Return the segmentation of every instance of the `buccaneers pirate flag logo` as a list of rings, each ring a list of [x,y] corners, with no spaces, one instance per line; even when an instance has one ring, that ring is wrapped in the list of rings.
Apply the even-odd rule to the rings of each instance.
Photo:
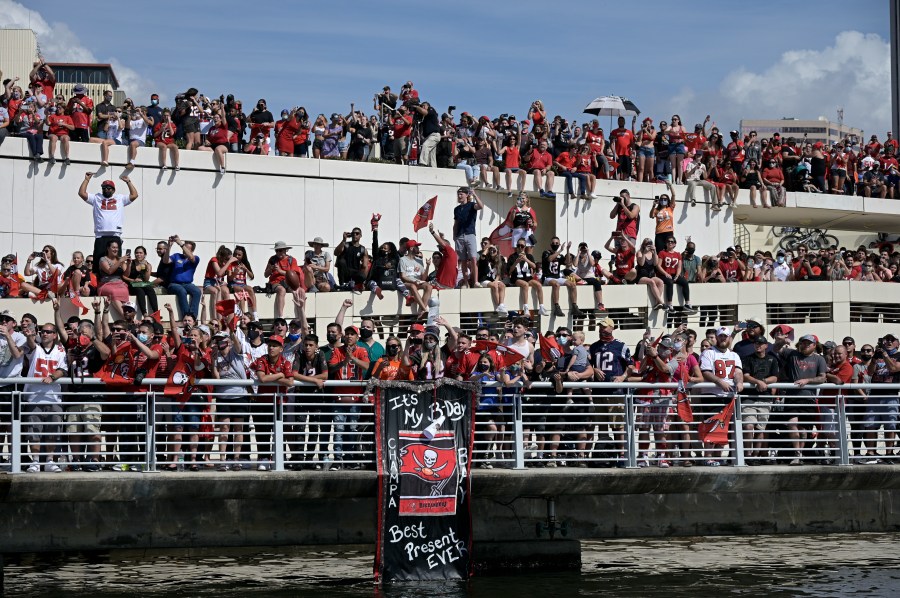
[[[399,434],[399,453],[401,457],[399,499],[399,514],[404,515],[414,514],[423,515],[452,515],[456,513],[457,470],[457,456],[454,432],[440,432],[428,443],[422,443],[421,432],[400,432]]]

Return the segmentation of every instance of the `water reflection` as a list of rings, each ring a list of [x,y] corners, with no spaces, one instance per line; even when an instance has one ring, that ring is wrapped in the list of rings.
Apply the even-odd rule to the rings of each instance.
[[[368,547],[343,547],[331,550],[301,548],[173,550],[165,553],[132,551],[90,556],[29,556],[6,560],[6,595],[78,598],[152,598],[158,596],[195,596],[281,598],[287,596],[405,598],[450,598],[512,596],[517,598],[559,596],[644,596],[687,597],[733,595],[777,596],[900,596],[900,558],[896,549],[900,534],[834,534],[818,536],[767,536],[613,540],[583,543],[583,564],[581,573],[525,573],[511,576],[477,577],[468,582],[405,584],[376,588],[372,582],[372,555]]]

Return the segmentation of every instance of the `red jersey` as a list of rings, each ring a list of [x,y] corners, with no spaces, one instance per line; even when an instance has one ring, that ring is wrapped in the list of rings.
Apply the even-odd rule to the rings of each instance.
[[[593,161],[591,156],[586,154],[578,154],[575,156],[576,168],[576,172],[581,173],[588,173],[592,172]]]
[[[263,355],[251,364],[250,369],[258,374],[269,375],[279,373],[284,374],[285,378],[293,378],[292,362],[286,359],[283,355],[279,355],[275,362],[271,362],[268,355]],[[285,390],[285,387],[276,385],[263,385],[259,387],[259,394],[254,396],[259,397],[259,401],[266,400],[271,400],[278,391]]]
[[[624,209],[620,208],[617,214],[616,231],[622,232],[626,236],[632,239],[636,239],[638,234],[639,216],[636,218],[631,218]],[[632,204],[626,207],[630,210],[636,204]]]
[[[574,168],[576,163],[576,159],[568,152],[564,151],[559,154],[556,158],[556,162],[568,170]]]
[[[596,131],[593,130],[586,132],[585,137],[586,142],[594,154],[599,154],[603,152],[603,134],[601,128]]]
[[[110,355],[96,376],[108,384],[128,384],[133,381],[134,371],[134,360],[137,350],[128,340],[117,344],[112,350]]]
[[[8,277],[0,275],[0,298],[13,298],[18,297],[21,290],[21,282],[16,274],[12,274]]]
[[[727,146],[725,152],[727,159],[733,162],[744,162],[745,154],[743,143],[739,141],[737,142],[732,141]]]
[[[436,271],[436,280],[440,288],[451,289],[456,287],[458,271],[458,254],[451,246],[447,245],[439,248],[442,257],[441,262]]]
[[[631,147],[634,142],[634,134],[629,129],[623,128],[617,128],[611,132],[610,136],[613,143],[615,154],[618,156],[628,156],[631,152]]]
[[[621,251],[616,251],[614,258],[614,267],[613,274],[619,277],[623,277],[629,272],[634,269],[636,254],[633,248]]]
[[[852,383],[854,375],[854,371],[853,364],[849,361],[845,360],[842,364],[833,368],[829,368],[828,373],[836,376],[840,379],[842,383],[847,384]],[[835,400],[839,391],[836,389],[832,390],[821,390],[819,397],[819,404],[835,405]]]
[[[176,126],[170,122],[167,125],[161,122],[154,126],[153,133],[154,139],[157,145],[164,144],[173,144],[175,141],[174,137],[176,130]]]
[[[207,140],[211,146],[226,145],[230,143],[230,131],[225,127],[218,127],[212,126],[207,133]]]
[[[90,125],[91,115],[94,109],[94,103],[92,99],[86,95],[79,99],[85,106],[85,111],[76,111],[72,109],[76,106],[75,101],[75,97],[69,100],[67,107],[71,114],[73,122],[76,128],[81,129],[89,129]]]
[[[299,124],[295,118],[291,118],[286,121],[279,121],[275,123],[275,129],[276,147],[281,154],[293,154],[294,148],[294,136],[299,130]]]
[[[298,262],[291,256],[288,255],[276,262],[274,256],[269,260],[273,262],[285,272],[293,270],[300,272],[300,267]],[[276,285],[280,283],[285,279],[285,275],[273,270],[271,276],[269,277],[269,281],[272,285]]]
[[[739,282],[739,267],[736,260],[729,262],[722,260],[718,263],[718,267],[722,274],[726,282]]]
[[[700,150],[707,140],[707,138],[702,133],[693,132],[684,134],[685,144],[688,151],[688,156],[692,156],[696,151]]]
[[[352,351],[352,355],[359,360],[368,361],[368,352],[357,344],[351,348],[345,345],[335,348],[328,363],[331,379],[342,380],[363,380],[366,368],[361,368],[353,361],[348,358],[348,352]],[[351,402],[360,402],[362,398],[362,387],[358,386],[336,387],[335,392],[339,395],[349,398]],[[337,369],[332,370],[331,368],[340,365]]]
[[[408,137],[411,135],[412,121],[412,116],[398,116],[394,118],[393,123],[394,139],[398,139],[404,137]]]
[[[679,252],[666,250],[658,252],[660,267],[673,278],[677,276],[682,260],[682,256]]]
[[[454,378],[460,375],[463,380],[467,380],[477,365],[480,359],[480,353],[465,350],[461,354],[456,351],[450,353],[445,362],[444,376]]]

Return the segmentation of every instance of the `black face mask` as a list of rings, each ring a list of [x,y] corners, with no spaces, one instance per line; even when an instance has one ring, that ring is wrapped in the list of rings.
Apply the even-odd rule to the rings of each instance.
[[[555,252],[558,250],[559,250],[560,246],[559,244],[551,244],[551,250]]]
[[[373,331],[368,329],[363,328],[361,329],[360,330],[360,338],[363,340],[367,340],[371,339],[373,335]]]
[[[250,341],[254,341],[260,337],[260,331],[255,329],[252,329],[247,332],[247,337]]]
[[[327,343],[332,344],[336,342],[338,338],[338,333],[328,332],[326,335]]]
[[[397,345],[388,345],[386,349],[387,355],[392,357],[396,356],[399,352],[400,347]]]
[[[481,372],[485,372],[489,371],[490,365],[488,364],[479,364],[477,369]]]

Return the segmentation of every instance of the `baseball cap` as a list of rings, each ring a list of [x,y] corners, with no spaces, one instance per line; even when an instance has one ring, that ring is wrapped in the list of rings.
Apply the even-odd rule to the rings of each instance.
[[[837,347],[837,344],[833,341],[829,340],[824,343],[824,347],[829,349],[833,349]]]
[[[750,318],[751,319],[747,319],[747,327],[748,329],[753,328],[762,328],[762,326],[756,319]]]
[[[887,334],[882,337],[884,341],[895,342],[898,340],[897,337],[892,334]]]
[[[408,250],[422,245],[418,242],[414,240],[411,239],[406,242],[405,247]]]
[[[411,333],[421,333],[425,331],[425,329],[423,325],[419,323],[415,323],[410,326],[409,331]]]
[[[773,337],[779,332],[793,340],[794,336],[794,330],[791,326],[785,325],[777,325],[770,331],[770,335]]]
[[[128,301],[130,302],[126,302],[122,305],[123,309],[131,309],[131,310],[136,312],[136,305],[132,302]]]
[[[227,332],[221,331],[214,335],[214,339],[227,339],[229,338],[229,334]]]
[[[196,327],[207,336],[211,335],[210,334],[210,330],[208,326],[203,324],[200,325]]]
[[[724,326],[720,326],[716,331],[716,336],[729,336],[731,335],[731,331],[728,327]]]
[[[347,326],[344,330],[345,333],[353,333],[357,335],[358,337],[359,333],[359,328],[355,326]]]
[[[768,344],[768,341],[765,336],[761,335],[758,335],[754,340],[755,345]]]
[[[615,327],[615,323],[613,319],[609,317],[606,317],[602,319],[597,321],[597,324],[602,327],[609,327],[613,328]]]
[[[817,336],[812,334],[809,334],[801,336],[798,342],[805,342],[803,341],[810,342],[816,344],[818,344],[819,341]]]
[[[0,323],[5,323],[10,321],[17,322],[16,318],[9,314],[10,313],[6,310],[2,311],[4,312],[0,312]]]
[[[108,180],[104,180],[101,184],[101,187],[111,187],[115,190],[115,185],[114,181],[110,180],[106,179]]]
[[[269,336],[266,342],[269,343],[276,343],[282,346],[284,345],[284,340],[282,336],[278,335],[271,335],[273,336]]]
[[[854,338],[850,336],[847,336],[843,338],[842,343],[845,343],[856,344]]]

